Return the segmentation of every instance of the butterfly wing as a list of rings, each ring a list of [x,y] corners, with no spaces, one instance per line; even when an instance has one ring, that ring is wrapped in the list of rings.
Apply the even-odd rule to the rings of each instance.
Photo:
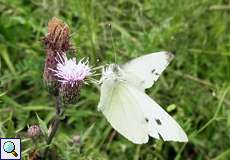
[[[163,51],[159,52],[153,53],[139,57],[133,60],[132,60],[124,65],[122,67],[126,74],[123,76],[125,76],[124,79],[125,79],[136,86],[140,89],[143,90],[147,88],[150,88],[159,77],[160,75],[164,70],[173,58],[174,57],[173,54],[170,53],[165,51]]]
[[[155,102],[147,95],[143,91],[147,88],[151,87],[169,63],[173,56],[167,52],[159,52],[143,56],[133,60],[126,64],[121,69],[114,67],[117,69],[112,69],[112,66],[107,70],[102,78],[101,94],[100,101],[98,107],[99,110],[102,111],[106,118],[110,123],[112,127],[129,140],[133,142],[138,144],[147,143],[149,136],[159,139],[161,137],[166,141],[178,141],[185,142],[189,140],[183,130],[176,121]]]
[[[162,108],[153,100],[147,95],[143,91],[147,88],[151,87],[173,58],[174,56],[168,52],[163,51],[161,52],[153,53],[139,57],[129,62],[122,67],[124,71],[123,78],[126,82],[135,86],[132,90],[133,96],[134,99],[138,99],[142,105],[139,106],[148,122],[149,131],[149,135],[156,138],[155,132],[152,132],[156,130],[159,135],[166,141],[179,141],[184,142],[188,141],[187,135],[185,133],[178,123]]]
[[[145,121],[144,116],[140,109],[140,107],[137,102],[131,95],[129,90],[125,87],[127,85],[122,82],[116,82],[112,79],[109,79],[104,81],[101,87],[101,94],[100,101],[98,107],[98,108],[104,115],[108,121],[109,121],[113,128],[129,140],[133,142],[138,144],[147,143],[149,138],[148,137],[148,129]]]
[[[187,142],[188,140],[187,136],[183,130],[177,122],[161,107],[151,98],[146,94],[138,89],[132,87],[133,99],[138,99],[138,100],[141,105],[139,106],[143,113],[148,124],[149,130],[149,135],[153,137],[155,137],[155,133],[153,131],[153,130],[157,132],[161,137],[164,141],[172,141]],[[152,135],[153,132],[154,134]]]
[[[101,97],[98,107],[102,112],[115,130],[134,143],[140,144],[148,142],[148,136],[158,139],[162,137],[163,140],[168,141],[177,141],[184,142],[188,141],[187,137],[183,130],[176,121],[155,102],[147,95],[135,87],[127,83],[121,82],[112,82],[107,80],[102,84],[101,93]],[[111,99],[103,100],[103,95],[106,96],[106,94]],[[111,88],[108,91],[108,83]]]

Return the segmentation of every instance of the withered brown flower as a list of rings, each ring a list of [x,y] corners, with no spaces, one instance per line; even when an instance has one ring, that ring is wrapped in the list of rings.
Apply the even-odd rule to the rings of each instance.
[[[50,69],[56,69],[57,63],[59,59],[58,53],[59,54],[61,54],[68,51],[70,47],[69,37],[69,33],[70,31],[68,25],[64,23],[59,19],[55,17],[49,21],[48,26],[48,33],[43,39],[43,43],[45,46],[46,57],[45,62],[43,77],[45,83],[48,87],[49,91],[52,95],[58,95],[58,90],[60,85],[57,80],[56,76],[54,74]]]
[[[70,31],[68,25],[64,23],[59,19],[55,17],[48,22],[48,33],[43,39],[43,41],[46,47],[53,50],[53,51],[58,52],[64,52],[68,51],[69,47],[70,47],[69,38],[69,33]]]

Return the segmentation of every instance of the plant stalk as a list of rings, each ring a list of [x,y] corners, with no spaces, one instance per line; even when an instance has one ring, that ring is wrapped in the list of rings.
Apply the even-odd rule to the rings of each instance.
[[[64,111],[63,110],[61,98],[60,96],[56,96],[55,99],[56,113],[53,121],[50,127],[49,126],[48,137],[46,141],[47,147],[45,149],[44,154],[44,158],[46,158],[49,150],[49,143],[50,145],[57,131],[60,124],[60,120],[62,116]]]

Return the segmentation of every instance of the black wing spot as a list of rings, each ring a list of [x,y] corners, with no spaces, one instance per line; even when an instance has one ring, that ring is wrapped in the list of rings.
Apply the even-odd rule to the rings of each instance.
[[[155,69],[154,68],[151,72],[153,75],[156,70],[157,69]]]
[[[147,119],[146,117],[145,120],[148,124],[149,120],[148,117]]]
[[[162,124],[160,120],[161,119],[155,119],[155,120],[159,126],[160,125]]]
[[[159,73],[155,73],[156,77],[157,76],[161,75]]]

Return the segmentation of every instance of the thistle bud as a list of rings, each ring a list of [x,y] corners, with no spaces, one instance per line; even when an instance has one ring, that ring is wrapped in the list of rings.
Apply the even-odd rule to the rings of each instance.
[[[41,133],[41,128],[37,125],[33,125],[29,127],[27,131],[28,138],[29,137],[33,139],[39,138],[38,137],[41,135],[42,131]]]
[[[77,134],[73,136],[73,138],[72,143],[76,145],[79,145],[81,142],[81,138],[79,134]]]

